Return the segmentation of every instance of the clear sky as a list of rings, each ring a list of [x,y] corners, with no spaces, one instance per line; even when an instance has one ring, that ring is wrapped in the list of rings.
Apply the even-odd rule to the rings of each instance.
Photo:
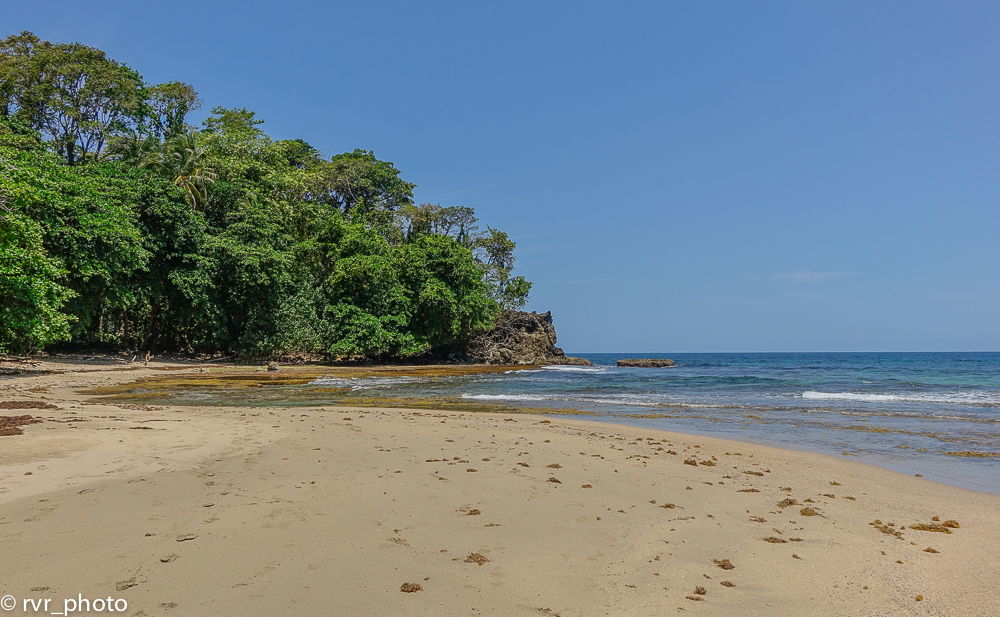
[[[195,84],[206,104],[251,108],[275,138],[301,137],[328,154],[363,147],[401,167],[422,202],[474,206],[483,221],[507,231],[519,243],[519,271],[536,283],[530,308],[554,311],[561,344],[570,351],[740,351],[999,350],[1000,341],[1000,3],[920,1],[514,2],[296,2],[148,2],[4,0],[0,6],[0,35],[27,29],[49,40],[86,42],[135,67],[151,82],[181,80]]]

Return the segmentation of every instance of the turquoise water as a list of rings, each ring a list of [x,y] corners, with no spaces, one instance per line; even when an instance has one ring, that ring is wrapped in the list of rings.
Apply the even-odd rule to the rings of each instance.
[[[562,407],[598,412],[595,420],[750,441],[845,456],[973,489],[1000,493],[1000,353],[766,353],[742,354],[578,354],[594,362],[594,367],[555,366],[497,374],[464,376],[424,381],[407,378],[380,378],[349,380],[319,380],[330,385],[349,385],[360,395],[450,398],[496,402],[528,407]],[[663,369],[618,368],[613,365],[619,357],[671,357],[679,366]],[[979,456],[954,456],[967,451]]]

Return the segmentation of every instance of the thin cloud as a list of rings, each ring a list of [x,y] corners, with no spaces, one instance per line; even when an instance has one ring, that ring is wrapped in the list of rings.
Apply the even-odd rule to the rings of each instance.
[[[784,273],[771,275],[771,278],[777,280],[785,280],[798,283],[815,282],[833,279],[842,277],[845,273],[841,272],[824,272],[802,271],[798,272]]]

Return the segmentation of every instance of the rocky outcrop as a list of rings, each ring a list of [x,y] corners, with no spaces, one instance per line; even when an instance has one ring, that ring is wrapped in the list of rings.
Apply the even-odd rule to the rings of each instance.
[[[491,330],[476,337],[471,341],[467,350],[467,356],[470,361],[492,364],[561,364],[590,365],[591,363],[585,359],[566,356],[562,349],[556,346],[557,339],[551,312],[540,313],[517,311],[506,311],[497,319],[497,325]]]
[[[624,358],[617,361],[617,366],[622,367],[660,368],[676,366],[676,363],[670,359],[635,358]]]

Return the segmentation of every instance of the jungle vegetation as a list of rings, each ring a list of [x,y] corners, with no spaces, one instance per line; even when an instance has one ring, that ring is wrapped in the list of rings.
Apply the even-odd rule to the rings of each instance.
[[[184,82],[147,84],[136,70],[85,44],[47,42],[26,31],[0,40],[0,352],[28,352],[50,346],[70,345],[141,351],[224,352],[257,358],[303,353],[341,360],[436,358],[459,354],[470,337],[490,327],[501,311],[524,306],[531,284],[513,273],[515,243],[501,230],[480,226],[472,208],[413,203],[413,186],[392,163],[357,148],[327,157],[304,140],[269,138],[252,110],[215,107],[197,127],[188,118],[202,104],[194,87]]]

